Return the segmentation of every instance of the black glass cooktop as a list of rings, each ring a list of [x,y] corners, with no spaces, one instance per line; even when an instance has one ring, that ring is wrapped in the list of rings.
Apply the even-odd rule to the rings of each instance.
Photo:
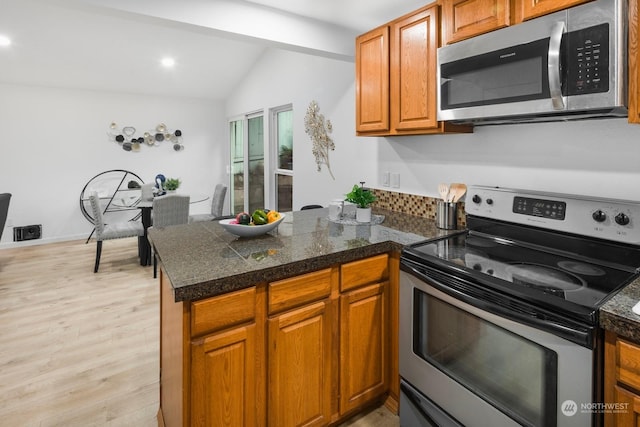
[[[403,256],[446,273],[456,275],[468,280],[476,279],[503,292],[509,292],[527,300],[535,300],[540,304],[561,307],[574,305],[585,308],[584,312],[593,312],[618,290],[637,276],[640,259],[640,248],[617,245],[553,233],[547,235],[520,226],[512,230],[500,226],[500,235],[486,234],[487,227],[479,227],[475,230],[415,245],[405,249]],[[495,223],[490,230],[496,231]]]

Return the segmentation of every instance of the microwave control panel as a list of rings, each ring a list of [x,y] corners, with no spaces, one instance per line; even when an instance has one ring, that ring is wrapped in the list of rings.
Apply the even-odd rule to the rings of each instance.
[[[566,69],[566,80],[563,85],[563,95],[576,95],[605,92],[609,92],[609,24],[606,23],[566,33],[563,39],[561,49],[564,53],[565,61],[563,65]]]

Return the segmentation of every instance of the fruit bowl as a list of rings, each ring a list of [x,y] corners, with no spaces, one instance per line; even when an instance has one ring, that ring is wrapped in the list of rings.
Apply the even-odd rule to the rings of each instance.
[[[274,222],[262,225],[245,225],[234,223],[235,219],[228,219],[220,220],[219,223],[225,230],[237,236],[244,237],[253,237],[262,235],[277,228],[280,223],[285,219],[285,214],[281,214],[280,218]]]

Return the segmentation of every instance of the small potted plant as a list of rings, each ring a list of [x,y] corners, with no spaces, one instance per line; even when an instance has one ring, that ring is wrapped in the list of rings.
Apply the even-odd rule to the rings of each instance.
[[[359,187],[357,184],[353,186],[352,190],[346,195],[346,201],[356,204],[356,222],[371,222],[371,209],[370,205],[377,200],[375,195],[368,190],[364,188],[364,182],[361,182]]]
[[[181,183],[180,179],[174,178],[167,178],[164,184],[164,189],[167,191],[176,191],[178,187],[179,187]]]

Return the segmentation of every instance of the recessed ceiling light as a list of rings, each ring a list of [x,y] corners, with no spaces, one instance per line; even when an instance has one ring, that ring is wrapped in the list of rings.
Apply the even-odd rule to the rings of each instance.
[[[164,67],[169,68],[173,67],[175,65],[175,61],[174,59],[169,57],[164,57],[161,62]]]
[[[11,40],[7,37],[3,35],[0,35],[0,46],[8,46],[11,44]]]

